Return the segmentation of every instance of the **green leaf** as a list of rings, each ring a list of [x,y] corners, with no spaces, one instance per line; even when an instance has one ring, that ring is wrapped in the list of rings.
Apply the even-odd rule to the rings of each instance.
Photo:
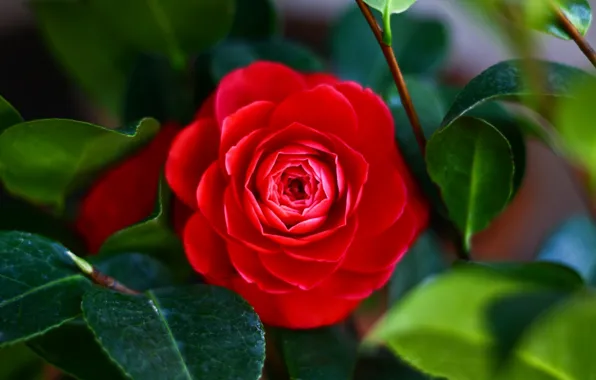
[[[4,130],[11,126],[22,122],[23,120],[21,116],[18,112],[7,100],[0,96],[0,134]]]
[[[512,195],[514,168],[511,146],[504,136],[490,124],[480,119],[462,118],[435,133],[428,142],[426,158],[429,175],[440,188],[451,218],[464,234],[465,242],[468,249],[473,234],[484,229],[507,205]]]
[[[378,92],[385,91],[388,84],[393,82],[387,63],[379,46],[365,19],[357,7],[352,7],[331,29],[331,61],[334,65],[335,72],[344,79],[353,80]],[[448,37],[446,27],[438,20],[411,15],[411,13],[402,13],[391,17],[391,29],[393,34],[392,45],[401,68],[404,74],[434,74],[440,67],[446,57],[448,49]]]
[[[375,347],[375,350],[369,349],[361,354],[358,360],[354,376],[354,380],[367,380],[371,379],[378,380],[430,380],[437,379],[424,374],[411,367],[393,355],[388,350]]]
[[[584,286],[584,281],[577,272],[564,265],[552,262],[542,262],[538,261],[529,263],[503,262],[484,263],[476,262],[468,265],[477,265],[485,267],[499,274],[515,280],[538,285],[545,289],[554,290],[576,290]]]
[[[42,32],[55,57],[81,86],[86,91],[105,106],[115,115],[119,115],[123,102],[128,76],[134,61],[135,52],[100,19],[88,1],[58,1],[36,0],[30,2]]]
[[[585,281],[592,285],[596,284],[596,255],[595,251],[596,243],[596,225],[589,215],[577,215],[563,222],[546,240],[542,245],[536,259],[558,263],[568,266],[580,274]]]
[[[99,288],[95,288],[86,293],[82,305],[86,321],[106,351],[130,377],[142,379],[258,379],[261,375],[265,354],[264,330],[261,323],[251,307],[237,295],[222,288],[203,285],[184,288],[172,288],[149,291],[139,296],[126,295]]]
[[[81,313],[80,304],[83,293],[91,286],[90,282],[77,271],[63,246],[40,236],[19,232],[0,232],[0,346],[13,343],[39,335],[77,317]]]
[[[554,380],[564,378],[583,378],[581,377],[561,377],[552,375],[550,362],[531,350],[521,349],[516,351],[498,375],[494,377],[499,361],[496,350],[499,337],[494,335],[494,330],[490,323],[488,311],[494,303],[506,297],[537,292],[546,289],[530,281],[522,281],[484,267],[474,266],[461,266],[416,288],[403,300],[395,305],[374,328],[367,340],[371,342],[386,342],[392,350],[411,364],[427,373],[452,379],[471,380]],[[512,316],[527,312],[525,304],[516,303],[523,309],[508,310]],[[570,352],[578,352],[569,347]]]
[[[174,279],[168,268],[167,268],[159,261],[149,256],[138,253],[122,253],[124,254],[111,255],[104,257],[101,255],[91,257],[87,260],[96,267],[100,272],[118,280],[118,281],[131,289],[139,291],[145,291],[151,289],[164,287],[173,285]]]
[[[83,122],[61,119],[48,119],[21,123],[8,128],[0,137],[0,178],[9,192],[35,203],[48,204],[61,211],[64,207],[65,197],[72,191],[89,181],[91,176],[150,140],[159,129],[159,124],[154,119],[145,119],[133,127],[119,130],[112,130]]]
[[[448,265],[446,256],[438,238],[432,231],[427,231],[421,235],[397,265],[390,280],[388,291],[389,303],[390,305],[402,298],[412,289],[425,280],[447,269]]]
[[[107,356],[82,318],[78,318],[57,328],[51,330],[42,335],[29,340],[27,344],[31,349],[49,363],[63,371],[80,379],[89,380],[120,380],[126,378],[114,362]]]
[[[549,3],[545,3],[544,0],[538,0],[534,6],[535,11],[529,10],[534,16],[530,15],[528,22],[531,28],[544,32],[561,39],[569,40],[572,39],[558,20],[558,16]],[[592,20],[592,14],[590,5],[587,0],[556,0],[552,3],[562,12],[578,31],[582,36],[586,36]]]
[[[401,13],[405,11],[413,5],[417,0],[364,0],[368,5],[384,14]]]
[[[184,69],[187,57],[210,47],[226,36],[232,26],[235,6],[234,0],[203,0],[199,1],[177,0],[129,0],[125,2],[98,0],[91,0],[92,8],[101,20],[107,24],[118,35],[140,51],[148,53],[156,53],[167,55],[175,68]]]
[[[155,212],[146,220],[117,232],[110,236],[104,243],[100,249],[101,256],[110,256],[114,254],[126,252],[141,252],[149,255],[159,260],[168,266],[174,273],[177,279],[184,279],[189,275],[191,269],[186,258],[180,238],[175,234],[170,225],[170,214],[169,209],[172,193],[163,177],[160,182],[158,201]]]
[[[6,348],[0,349],[0,372],[0,380],[16,380],[20,379],[35,380],[43,380],[43,361],[23,344],[19,344]]]
[[[516,97],[541,96],[558,97],[569,96],[571,83],[576,80],[584,80],[591,77],[581,70],[573,67],[557,63],[545,61],[537,61],[545,74],[546,82],[544,92],[540,94],[532,93],[524,78],[523,71],[523,62],[519,60],[510,60],[501,62],[487,69],[470,81],[458,95],[443,119],[442,126],[446,126],[476,107],[488,101]]]
[[[302,72],[312,72],[323,71],[324,66],[321,60],[312,52],[307,48],[295,43],[285,40],[276,38],[268,40],[255,42],[241,41],[230,41],[222,44],[217,47],[212,54],[211,67],[211,74],[214,80],[218,82],[224,76],[232,70],[246,66],[255,61],[260,60],[279,62]]]
[[[325,380],[330,379],[351,379],[356,359],[356,343],[339,326],[305,330],[273,329],[282,352],[283,357],[291,379]]]
[[[281,29],[281,23],[277,16],[275,5],[272,0],[236,0],[236,10],[233,24],[230,32],[229,37],[235,37],[249,39],[258,39],[267,37],[279,33]]]

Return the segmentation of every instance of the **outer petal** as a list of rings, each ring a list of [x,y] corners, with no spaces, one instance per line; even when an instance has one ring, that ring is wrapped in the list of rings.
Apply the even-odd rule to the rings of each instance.
[[[220,126],[226,117],[241,108],[256,101],[265,100],[278,103],[294,92],[302,91],[306,88],[306,84],[302,76],[288,67],[278,63],[264,61],[260,61],[243,68],[232,71],[220,81],[215,100],[215,112]]]
[[[157,199],[159,178],[163,169],[171,142],[179,130],[173,124],[163,128],[148,145],[132,156],[119,163],[104,174],[94,183],[83,199],[75,222],[77,230],[82,234],[86,241],[90,252],[97,252],[105,240],[114,233],[122,229],[138,222],[149,216],[154,209]]]
[[[185,227],[183,238],[185,250],[186,254],[191,265],[196,271],[208,277],[216,278],[219,280],[227,280],[235,275],[235,271],[231,264],[226,251],[226,246],[224,240],[218,236],[207,222],[199,211],[190,218]]]
[[[197,209],[196,193],[199,182],[204,172],[211,163],[217,159],[219,144],[219,129],[213,120],[209,119],[201,119],[196,121],[179,133],[172,145],[166,164],[166,178],[170,186],[176,195],[190,207]]]
[[[308,88],[312,88],[317,86],[321,84],[327,84],[331,85],[335,84],[339,82],[339,80],[336,76],[325,73],[310,73],[306,74],[302,74],[305,80]]]
[[[304,91],[291,95],[280,104],[272,115],[270,126],[274,129],[282,129],[294,123],[300,123],[323,133],[331,133],[338,136],[349,144],[354,144],[356,140],[357,124],[357,119],[355,111],[349,101],[338,91],[328,85],[320,85],[311,90]]]
[[[220,157],[224,156],[227,151],[233,146],[237,144],[241,139],[257,129],[263,128],[268,126],[270,116],[275,106],[274,103],[266,101],[257,101],[238,110],[226,118],[223,123],[221,132]]]
[[[224,194],[227,188],[227,184],[221,172],[217,162],[213,162],[205,172],[196,190],[195,195],[198,203],[198,207],[213,228],[222,236],[227,236],[226,229],[226,225],[224,211]]]
[[[297,329],[308,329],[335,324],[347,317],[359,304],[359,300],[337,298],[331,294],[322,292],[316,288],[310,291],[298,291],[285,294],[275,295],[264,292],[254,285],[245,282],[237,279],[234,283],[234,289],[252,305],[263,322],[269,325]]]
[[[319,286],[323,290],[338,297],[354,300],[361,300],[369,296],[375,291],[381,288],[390,279],[395,267],[391,267],[379,272],[369,273],[358,273],[340,269]]]
[[[260,257],[262,264],[271,274],[280,279],[303,290],[309,290],[323,281],[333,273],[339,266],[341,262],[332,263],[328,262],[317,262],[298,260],[283,253],[279,254],[261,254]]]

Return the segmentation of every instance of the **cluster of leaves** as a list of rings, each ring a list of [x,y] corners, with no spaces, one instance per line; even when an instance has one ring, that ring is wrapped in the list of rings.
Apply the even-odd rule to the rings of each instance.
[[[103,272],[142,294],[122,294],[96,285],[76,268],[70,252],[86,255],[79,238],[69,227],[69,217],[79,195],[100,172],[144,146],[159,130],[161,122],[185,123],[227,72],[259,59],[278,61],[303,71],[324,71],[326,63],[307,48],[282,38],[276,11],[269,0],[131,0],[121,4],[98,0],[75,2],[38,0],[31,3],[48,43],[58,59],[85,91],[119,119],[124,128],[111,129],[73,120],[24,120],[9,103],[0,97],[0,198],[0,296],[0,362],[0,379],[39,376],[39,361],[31,351],[70,375],[82,379],[118,378],[259,379],[265,359],[265,329],[250,306],[230,291],[201,284],[189,285],[189,271],[179,242],[168,223],[168,188],[162,185],[155,213],[143,222],[113,234],[90,262]],[[301,379],[396,378],[411,380],[442,378],[458,380],[509,379],[584,379],[596,371],[589,356],[594,345],[588,325],[596,312],[591,286],[596,282],[596,227],[588,216],[577,216],[562,225],[544,244],[533,263],[522,264],[448,263],[448,255],[433,229],[423,234],[398,266],[388,286],[390,310],[369,335],[360,351],[352,330],[341,325],[307,331],[267,330],[288,377]],[[590,97],[596,90],[595,78],[579,69],[552,62],[515,60],[496,63],[459,89],[445,84],[439,74],[450,47],[447,29],[440,21],[404,13],[414,0],[366,0],[392,37],[391,42],[428,141],[425,157],[420,151],[385,58],[358,7],[348,10],[332,27],[329,39],[329,69],[344,79],[357,81],[383,95],[395,118],[397,141],[409,165],[432,202],[440,220],[451,222],[463,237],[464,249],[469,254],[473,235],[487,227],[511,202],[525,175],[525,140],[535,138],[586,169],[596,186],[596,134],[591,130]],[[555,10],[561,10],[583,35],[591,22],[591,11],[586,0],[558,0],[550,11],[537,16],[532,7],[522,8],[532,27],[562,38],[570,37],[557,20]],[[501,103],[506,100],[538,109],[557,128],[546,128]],[[497,0],[461,2],[497,15]],[[544,82],[540,88],[526,78],[527,68],[536,68]],[[396,356],[374,344],[384,342]],[[507,1],[519,8],[523,2]]]

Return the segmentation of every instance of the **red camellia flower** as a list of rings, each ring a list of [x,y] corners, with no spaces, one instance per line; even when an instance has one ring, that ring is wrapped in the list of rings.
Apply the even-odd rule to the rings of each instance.
[[[258,62],[229,74],[223,78],[214,94],[198,113],[196,120],[174,139],[166,165],[166,178],[177,196],[196,211],[185,226],[183,237],[186,252],[191,265],[212,284],[227,287],[241,294],[255,309],[265,323],[292,328],[310,328],[332,324],[346,317],[360,301],[385,284],[398,261],[427,222],[428,208],[415,187],[412,179],[395,145],[392,116],[384,103],[377,95],[353,82],[341,82],[327,74],[301,74],[283,65],[269,62]]]

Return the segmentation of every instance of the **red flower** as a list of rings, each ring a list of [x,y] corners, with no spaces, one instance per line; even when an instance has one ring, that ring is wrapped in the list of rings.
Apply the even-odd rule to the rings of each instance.
[[[97,179],[83,199],[75,223],[76,228],[86,241],[89,252],[96,253],[107,238],[114,233],[139,222],[150,216],[155,209],[157,200],[159,180],[173,139],[179,130],[175,125],[171,124],[163,127],[150,143],[135,154],[113,167]]]
[[[208,282],[229,288],[239,293],[251,303],[265,323],[292,328],[311,328],[335,323],[347,316],[361,300],[386,283],[398,261],[427,222],[428,209],[415,187],[412,179],[394,143],[393,120],[388,108],[377,95],[353,82],[342,82],[326,74],[303,75],[277,63],[258,62],[224,76],[215,93],[200,111],[195,121],[175,138],[166,165],[166,177],[175,194],[196,211],[185,226],[183,238],[187,256],[194,269],[204,275]]]

